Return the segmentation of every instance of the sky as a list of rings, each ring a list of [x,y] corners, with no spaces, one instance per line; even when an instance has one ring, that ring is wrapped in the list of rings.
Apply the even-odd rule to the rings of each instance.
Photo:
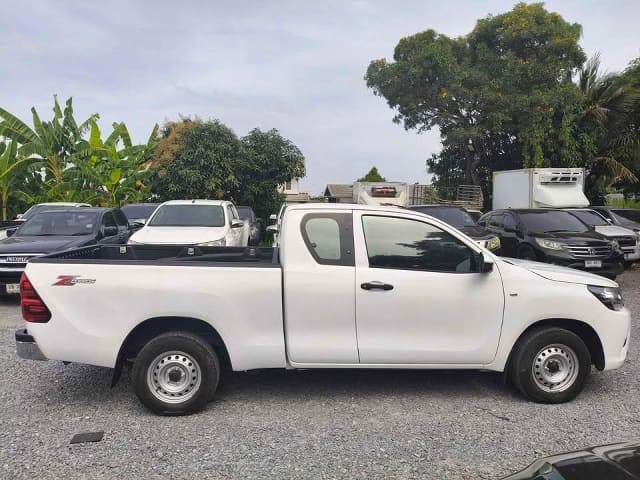
[[[453,37],[471,32],[477,19],[510,10],[515,2],[493,0],[403,1],[333,0],[229,1],[101,0],[95,1],[3,0],[0,21],[0,106],[25,120],[30,120],[30,108],[35,105],[42,117],[49,118],[54,94],[63,100],[72,95],[77,119],[99,112],[103,131],[108,132],[113,121],[125,121],[135,141],[145,142],[154,124],[189,116],[220,119],[241,137],[253,128],[276,129],[300,147],[306,158],[307,177],[301,181],[302,190],[319,195],[327,183],[351,183],[375,165],[388,180],[427,183],[426,159],[441,149],[438,131],[418,134],[392,122],[393,111],[367,88],[363,78],[370,60],[391,57],[400,38],[431,28]],[[546,8],[584,26],[581,44],[588,56],[599,50],[604,69],[621,71],[631,59],[640,56],[640,0],[564,0],[546,2]]]

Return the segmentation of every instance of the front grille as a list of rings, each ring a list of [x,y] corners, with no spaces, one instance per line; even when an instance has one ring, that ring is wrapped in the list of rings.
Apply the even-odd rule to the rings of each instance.
[[[585,258],[607,257],[611,254],[612,250],[611,245],[598,245],[594,246],[584,245],[568,245],[567,247],[570,253],[576,257]]]
[[[620,237],[615,237],[615,239],[619,244],[622,247],[635,247],[636,245],[636,237],[630,236],[622,236]]]

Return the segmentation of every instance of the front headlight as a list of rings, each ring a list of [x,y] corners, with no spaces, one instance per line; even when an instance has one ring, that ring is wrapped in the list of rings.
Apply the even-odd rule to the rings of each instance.
[[[206,246],[210,247],[217,246],[226,246],[226,240],[223,236],[221,239],[202,243],[197,245],[200,246]]]
[[[622,296],[619,288],[615,287],[605,287],[588,285],[588,290],[597,298],[608,308],[612,310],[618,310],[622,309],[624,305]]]
[[[495,236],[497,237],[491,237],[488,241],[487,239],[486,248],[492,251],[495,250],[499,249],[501,245],[499,237]]]
[[[561,242],[545,239],[540,238],[536,238],[536,243],[543,248],[544,248],[552,250],[560,250],[564,248],[566,244]]]

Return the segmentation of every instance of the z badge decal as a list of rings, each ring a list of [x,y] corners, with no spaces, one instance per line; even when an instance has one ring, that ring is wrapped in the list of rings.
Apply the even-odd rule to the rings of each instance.
[[[78,275],[58,275],[58,281],[57,281],[51,285],[56,286],[73,286],[77,284],[93,284],[97,281],[94,279],[82,278]]]

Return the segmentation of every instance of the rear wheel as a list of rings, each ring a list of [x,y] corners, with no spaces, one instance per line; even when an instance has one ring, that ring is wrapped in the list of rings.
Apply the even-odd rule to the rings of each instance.
[[[553,327],[535,330],[530,332],[520,339],[515,347],[510,365],[510,376],[514,385],[524,396],[533,401],[541,403],[560,403],[572,400],[580,393],[591,368],[591,359],[589,351],[585,344],[579,336],[565,329]]]
[[[203,338],[188,332],[170,332],[158,336],[147,343],[138,354],[133,365],[132,375],[134,390],[141,402],[154,413],[165,415],[186,415],[202,410],[213,396],[218,385],[220,368],[218,358],[213,348]]]
[[[534,249],[531,246],[527,245],[522,245],[518,250],[518,258],[524,259],[527,260],[537,261],[537,256]]]

